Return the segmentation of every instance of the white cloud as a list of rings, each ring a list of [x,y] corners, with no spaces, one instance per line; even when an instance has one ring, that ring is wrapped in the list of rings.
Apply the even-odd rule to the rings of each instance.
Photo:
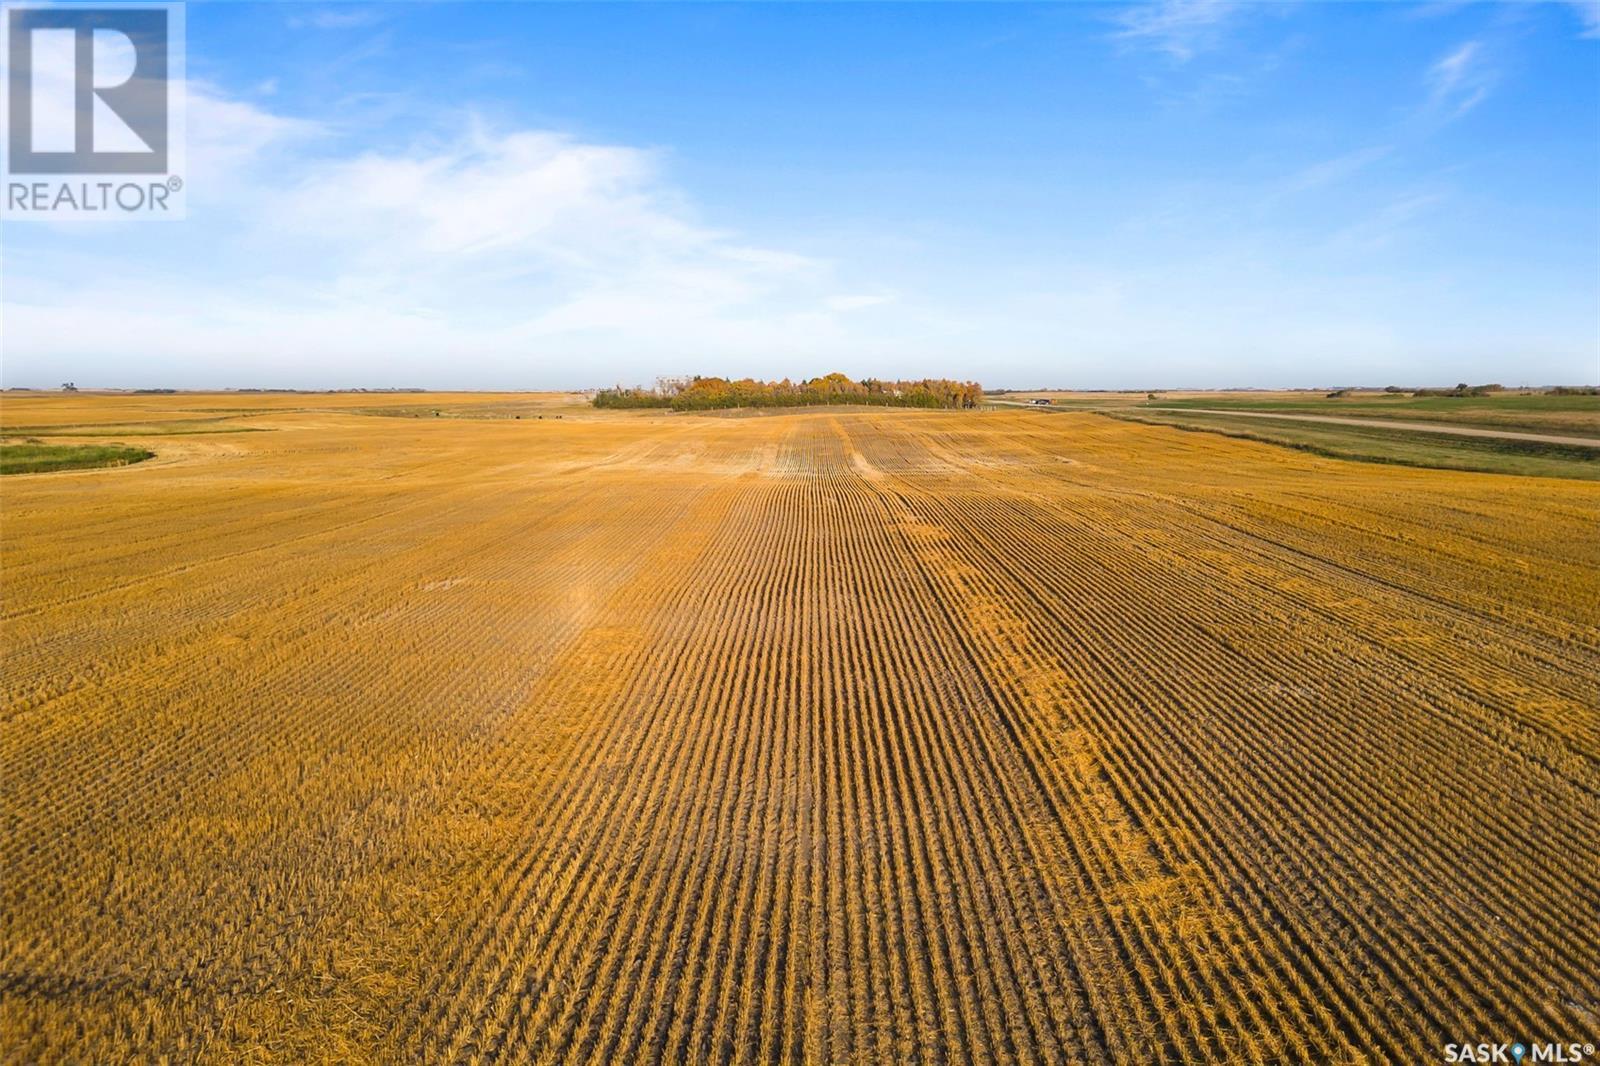
[[[1427,76],[1430,108],[1446,113],[1448,119],[1454,119],[1463,116],[1487,98],[1497,78],[1495,71],[1486,62],[1482,42],[1468,40],[1430,66]]]
[[[1115,18],[1120,28],[1114,35],[1118,39],[1151,45],[1181,63],[1186,62],[1199,52],[1214,46],[1220,38],[1222,27],[1241,8],[1237,0],[1161,0],[1157,3],[1137,4],[1126,9]]]
[[[368,154],[309,167],[305,178],[264,203],[282,237],[314,252],[337,292],[353,298],[435,309],[443,315],[464,307],[505,320],[628,330],[673,308],[673,319],[692,307],[710,315],[812,286],[823,264],[785,251],[755,247],[697,221],[676,192],[663,179],[654,153],[625,146],[589,144],[549,131],[494,132],[475,127],[451,145],[401,154]],[[596,318],[594,308],[605,307],[607,319]]]

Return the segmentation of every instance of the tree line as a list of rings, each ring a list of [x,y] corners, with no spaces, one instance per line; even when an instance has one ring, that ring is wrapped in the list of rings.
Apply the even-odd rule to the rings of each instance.
[[[750,407],[792,407],[843,404],[956,409],[975,408],[984,393],[979,383],[937,379],[890,381],[870,378],[857,381],[837,372],[795,383],[786,378],[776,382],[696,376],[688,379],[659,379],[654,388],[616,388],[600,390],[593,399],[595,407],[619,409],[658,408],[687,411]]]

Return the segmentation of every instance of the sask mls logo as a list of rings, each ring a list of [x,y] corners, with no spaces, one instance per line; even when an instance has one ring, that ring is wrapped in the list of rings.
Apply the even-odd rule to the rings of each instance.
[[[1500,1063],[1521,1066],[1531,1063],[1552,1063],[1569,1064],[1582,1063],[1595,1055],[1594,1043],[1521,1041],[1509,1043],[1446,1044],[1443,1060],[1448,1063]]]
[[[183,214],[183,6],[177,2],[103,5],[18,3],[3,5],[4,27],[6,151],[3,217],[9,220],[181,218]]]

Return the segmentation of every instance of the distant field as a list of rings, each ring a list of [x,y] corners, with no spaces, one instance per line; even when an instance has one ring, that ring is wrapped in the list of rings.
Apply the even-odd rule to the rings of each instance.
[[[1479,397],[1419,397],[1408,393],[1390,394],[1375,390],[1353,390],[1340,397],[1321,391],[1196,392],[1192,391],[1128,392],[1016,392],[997,398],[1024,402],[1036,398],[1050,398],[1053,405],[1098,408],[1146,407],[1167,409],[1260,411],[1418,421],[1425,421],[1591,437],[1600,436],[1600,395],[1559,395],[1508,390]]]
[[[1415,423],[1489,431],[1600,439],[1600,396],[1567,396],[1509,391],[1482,397],[1417,397],[1356,390],[1344,396],[1302,392],[1212,392],[1110,393],[1026,392],[990,397],[1010,404],[1048,397],[1052,410],[1087,410],[1150,423],[1224,434],[1353,460],[1487,472],[1600,479],[1600,449],[1559,443],[1488,439],[1412,431],[1394,423]],[[1371,426],[1341,425],[1294,420],[1304,416],[1367,420]],[[1257,417],[1262,414],[1287,416],[1281,420]]]
[[[482,419],[508,419],[561,417],[566,413],[589,409],[589,405],[573,394],[547,394],[535,396],[508,398],[503,396],[465,400],[453,397],[443,397],[436,401],[351,408],[352,413],[393,417],[427,418],[432,417]]]
[[[1140,409],[1117,412],[1116,417],[1209,432],[1302,449],[1331,457],[1381,463],[1534,476],[1600,479],[1600,448],[1569,446],[1513,440],[1497,440],[1413,432],[1380,424],[1361,427],[1226,416],[1199,412]]]
[[[1481,397],[1417,397],[1369,392],[1353,392],[1345,397],[1330,398],[1323,394],[1262,397],[1246,394],[1181,395],[1148,401],[1150,406],[1184,409],[1221,409],[1334,415],[1410,421],[1428,421],[1533,432],[1569,434],[1575,436],[1600,437],[1600,396],[1527,394],[1509,391]]]
[[[437,410],[460,418],[581,406],[583,397],[569,393],[288,393],[188,392],[168,394],[108,393],[0,392],[0,430],[82,435],[130,426],[142,427],[149,433],[237,430],[265,418],[332,413],[413,415]]]
[[[1449,1041],[1594,1038],[1600,1023],[1600,537],[1600,483],[1344,462],[1250,441],[1073,412],[828,410],[740,417],[594,412],[565,397],[43,397],[0,406],[0,424],[97,426],[182,422],[217,408],[260,432],[162,437],[160,460],[127,468],[6,479],[0,499],[0,708],[0,1060],[11,1062],[1201,1062],[1439,1062]]]

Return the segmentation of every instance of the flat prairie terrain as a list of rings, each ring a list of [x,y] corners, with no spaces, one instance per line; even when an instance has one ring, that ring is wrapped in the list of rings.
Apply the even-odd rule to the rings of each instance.
[[[1076,413],[829,410],[730,418],[595,413],[562,396],[239,396],[7,397],[0,418],[7,432],[71,431],[157,452],[128,468],[8,476],[0,486],[4,667],[0,754],[0,1060],[23,1062],[1389,1062],[1440,1062],[1445,1043],[1600,1039],[1600,483],[1351,463],[1227,437]]]

